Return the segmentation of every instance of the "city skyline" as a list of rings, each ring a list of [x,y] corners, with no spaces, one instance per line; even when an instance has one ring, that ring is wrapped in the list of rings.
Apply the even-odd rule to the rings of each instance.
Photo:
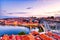
[[[43,17],[50,16],[59,16],[60,14],[60,0],[0,0],[0,6],[1,4],[0,10],[1,8],[0,18],[3,17],[23,17],[28,16],[26,17],[33,16],[40,17],[45,16]]]

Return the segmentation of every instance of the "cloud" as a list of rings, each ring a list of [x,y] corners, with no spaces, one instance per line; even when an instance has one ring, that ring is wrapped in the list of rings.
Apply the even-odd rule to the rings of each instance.
[[[10,14],[27,14],[27,12],[14,12],[12,13],[7,13]]]
[[[25,9],[32,9],[32,7],[28,7]]]
[[[9,12],[10,11],[14,13],[3,13],[3,14],[1,14],[2,16],[16,16],[16,17],[23,17],[23,16],[52,16],[53,15],[53,16],[56,16],[56,13],[58,15],[60,14],[60,11],[59,10],[60,10],[60,1],[59,0],[39,0],[38,2],[35,2],[36,0],[34,0],[34,2],[31,2],[31,1],[33,1],[33,0],[29,0],[30,2],[27,2],[26,1],[24,3],[22,2],[22,4],[20,2],[18,2],[15,5],[19,7],[14,7],[14,5],[12,5],[14,3],[12,2],[12,4],[10,2],[11,6],[9,7],[9,6],[7,6],[6,4],[8,4],[8,3],[5,3],[5,6],[7,6],[6,8],[7,8],[6,10]],[[26,11],[26,12],[17,12],[17,11]],[[20,4],[18,5],[18,3]],[[26,5],[24,6],[24,4]],[[8,9],[7,7],[9,7]],[[12,7],[11,9],[10,7]],[[19,6],[19,5],[21,5]],[[27,7],[27,6],[29,6]],[[20,8],[20,7],[22,7]],[[23,1],[23,0],[22,0]],[[14,2],[15,3],[15,2]],[[17,5],[16,5],[17,4]],[[23,5],[23,6],[22,5]],[[4,6],[3,6],[4,7]],[[10,9],[9,8],[10,8]],[[30,10],[31,9],[31,10]]]
[[[27,17],[31,16],[30,12],[15,12],[11,13],[2,13],[1,16],[5,16],[12,17]]]

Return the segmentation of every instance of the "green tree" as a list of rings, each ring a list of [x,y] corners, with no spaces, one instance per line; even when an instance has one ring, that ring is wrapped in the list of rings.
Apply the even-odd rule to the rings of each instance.
[[[27,33],[23,32],[19,32],[18,35],[25,35]]]

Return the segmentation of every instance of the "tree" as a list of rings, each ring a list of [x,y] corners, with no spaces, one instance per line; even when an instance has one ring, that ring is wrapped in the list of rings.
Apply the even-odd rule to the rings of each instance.
[[[23,32],[19,32],[18,35],[25,35],[27,33]]]
[[[54,16],[51,16],[52,19],[54,19]]]

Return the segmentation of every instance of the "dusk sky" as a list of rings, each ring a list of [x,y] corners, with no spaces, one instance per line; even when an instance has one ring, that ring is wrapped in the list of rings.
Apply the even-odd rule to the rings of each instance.
[[[1,9],[0,14],[0,18],[3,17],[19,17],[32,16],[42,17],[43,16],[60,16],[60,0],[0,0],[0,11]]]

